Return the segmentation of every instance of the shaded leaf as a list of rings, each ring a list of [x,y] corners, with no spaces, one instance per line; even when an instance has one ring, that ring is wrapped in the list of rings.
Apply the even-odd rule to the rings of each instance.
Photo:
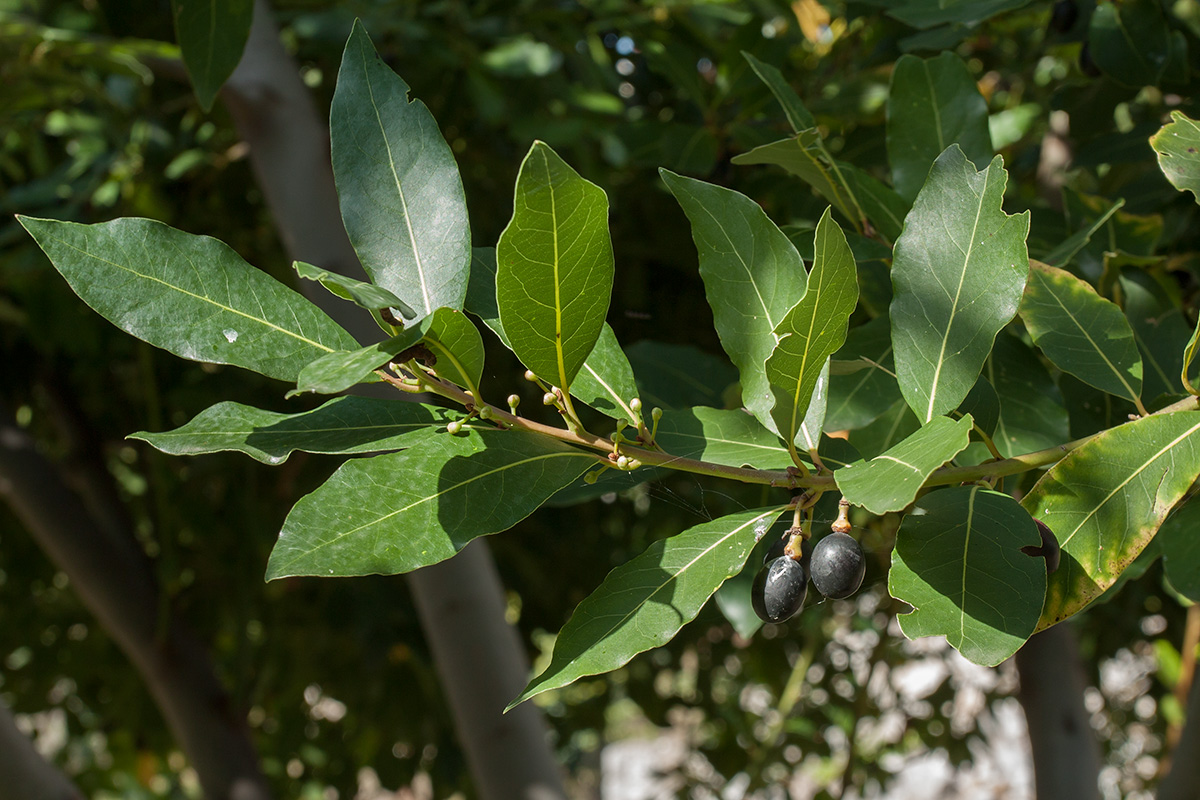
[[[1200,412],[1182,412],[1142,418],[1101,433],[1053,465],[1021,502],[1024,507],[1052,529],[1062,548],[1061,567],[1052,576],[1039,628],[1046,628],[1082,610],[1112,584],[1151,539],[1168,512],[1200,474]]]
[[[761,61],[747,51],[740,52],[757,76],[761,79],[778,101],[794,131],[798,133],[804,130],[816,127],[815,119],[777,68]]]
[[[693,238],[699,253],[699,268],[721,344],[739,371],[743,403],[765,427],[776,430],[770,411],[775,402],[764,366],[778,340],[773,331],[806,291],[807,273],[795,248],[755,202],[734,191],[660,170],[663,179],[678,201],[691,222]]]
[[[1173,186],[1181,192],[1192,191],[1195,200],[1200,203],[1200,124],[1186,116],[1182,111],[1171,111],[1172,122],[1165,125],[1150,138],[1150,144],[1157,154],[1159,167]]]
[[[1160,298],[1150,274],[1138,271],[1130,271],[1119,278],[1120,291],[1124,299],[1124,313],[1130,325],[1143,365],[1142,395],[1149,403],[1161,396],[1179,394],[1182,386],[1183,365],[1182,361],[1189,337],[1189,328],[1177,300]]]
[[[901,397],[895,377],[888,372],[894,371],[889,320],[885,317],[879,317],[849,330],[845,344],[835,355],[831,368],[826,423],[827,430],[835,431],[861,428],[880,416]],[[839,374],[834,368],[838,359],[857,359],[864,369]]]
[[[911,613],[898,616],[901,629],[908,638],[941,635],[968,660],[992,667],[1013,655],[1035,630],[1046,591],[1046,569],[1043,559],[1026,556],[1020,548],[1042,543],[1030,514],[1008,495],[973,486],[942,489],[923,497],[905,517],[896,536],[888,585],[890,595],[915,607]]]
[[[468,289],[465,301],[465,310],[478,317],[501,341],[509,350],[513,349],[500,320],[496,299],[496,261],[494,248],[474,248]]]
[[[415,319],[416,312],[387,289],[325,270],[301,261],[294,261],[293,266],[300,278],[317,281],[334,295],[350,301],[363,308],[371,310],[394,308],[407,319]]]
[[[861,428],[851,430],[848,435],[848,442],[861,452],[865,458],[872,458],[884,452],[920,428],[921,424],[906,403],[901,399],[896,402],[872,422]]]
[[[882,454],[867,461],[856,462],[835,471],[834,478],[845,499],[854,505],[861,506],[878,515],[903,509],[911,503],[930,474],[968,446],[973,419],[968,415],[956,421],[943,417],[937,417]]]
[[[432,317],[427,317],[421,322],[382,342],[352,350],[330,353],[305,366],[298,376],[296,388],[288,393],[289,397],[306,392],[322,394],[336,394],[362,382],[374,382],[379,379],[371,373],[387,364],[399,354],[420,342],[432,323]]]
[[[1128,321],[1116,305],[1098,295],[1090,285],[1066,271],[1032,261],[1028,282],[1020,307],[1020,313],[1035,343],[1056,366],[1095,387],[1132,401],[1140,398],[1142,381],[1142,362]]]
[[[935,162],[896,243],[892,277],[895,294],[890,309],[895,360],[901,392],[920,420],[928,421],[955,408],[973,387],[997,334],[1015,315],[1029,269],[1025,242],[1030,214],[1008,215],[1000,208],[1007,176],[999,156],[985,170],[977,172],[957,145],[952,145]]]
[[[449,558],[476,537],[503,531],[520,521],[597,462],[597,457],[543,436],[516,430],[474,429],[468,426],[460,436],[442,432],[413,449],[345,462],[319,489],[301,499],[290,511],[267,565],[267,580],[297,575],[340,576],[402,573]]]
[[[685,408],[702,405],[723,408],[726,404],[724,398],[727,389],[736,384],[738,378],[736,370],[726,359],[703,351],[693,346],[664,343],[651,340],[643,340],[632,345],[624,350],[634,370],[644,408]]]
[[[998,337],[983,374],[995,389],[1000,402],[1000,415],[992,438],[1001,454],[1010,457],[1060,444],[1070,438],[1069,422],[1062,395],[1034,350],[1015,337],[1006,335]]]
[[[808,412],[813,394],[830,357],[845,341],[849,318],[857,304],[857,283],[855,263],[845,237],[826,209],[817,227],[816,256],[805,294],[773,330],[778,342],[766,363],[766,373],[774,401],[771,413],[782,438],[808,448],[810,443],[795,440]],[[806,430],[813,439],[819,437],[820,420]],[[824,416],[823,403],[820,412]]]
[[[1166,577],[1174,589],[1194,602],[1200,602],[1200,534],[1200,501],[1193,497],[1174,510],[1162,524],[1154,539],[1161,546]]]
[[[667,643],[685,623],[692,620],[722,583],[741,569],[756,541],[756,532],[768,529],[782,512],[782,507],[744,511],[698,525],[672,537],[653,543],[644,553],[611,571],[599,588],[578,606],[556,640],[551,662],[508,707],[510,708],[542,692],[567,685],[580,677],[608,672],[623,665],[640,653]]]
[[[1170,50],[1170,32],[1157,0],[1124,0],[1120,3],[1100,2],[1091,17],[1088,35],[1089,51],[1096,66],[1113,80],[1128,86],[1138,87],[1157,83],[1166,67]]]
[[[1000,402],[996,390],[988,380],[981,376],[977,381],[967,396],[954,413],[959,416],[968,414],[972,417],[974,426],[989,436],[993,436],[999,421],[1000,411]]]
[[[639,395],[632,368],[611,327],[605,322],[596,343],[571,387],[571,393],[590,407],[615,419],[624,418],[630,422],[636,417],[629,405],[630,400]],[[644,416],[649,421],[649,411],[644,411]]]
[[[471,257],[469,224],[461,179],[452,154],[428,108],[419,100],[409,100],[409,86],[382,62],[360,21],[356,21],[345,47],[330,111],[331,154],[342,218],[359,260],[374,283],[396,294],[423,317],[440,307],[462,309]]]
[[[1197,352],[1198,347],[1200,347],[1200,320],[1198,320],[1196,328],[1184,349],[1183,353],[1181,377],[1182,384],[1189,393],[1195,395],[1200,394],[1196,387],[1193,385],[1189,376],[1189,370]]]
[[[614,269],[613,252],[608,230],[608,200],[602,189],[581,177],[543,142],[535,142],[524,160],[517,179],[513,217],[501,235],[497,248],[496,297],[500,320],[518,359],[542,379],[566,390],[592,350],[603,326],[610,298]]]
[[[968,25],[980,22],[1002,13],[1028,5],[1031,0],[904,0],[904,2],[880,2],[886,9],[887,14],[913,27],[925,29],[949,23]]]
[[[887,108],[887,147],[893,185],[897,192],[910,202],[917,196],[934,161],[952,143],[959,144],[967,158],[977,166],[986,164],[994,154],[989,132],[987,105],[965,63],[952,52],[944,52],[935,58],[921,59],[911,55],[902,55],[895,63],[891,79]]]
[[[109,321],[136,338],[190,360],[240,366],[271,377],[293,382],[305,365],[329,353],[358,346],[351,336],[304,297],[246,263],[228,245],[208,237],[191,235],[152,220],[129,218],[91,225],[17,217],[81,299]]]
[[[211,110],[218,91],[240,62],[248,37],[253,15],[254,3],[250,0],[172,0],[176,33],[181,55],[198,100],[205,111]]]
[[[396,450],[412,446],[454,419],[464,416],[454,411],[413,402],[349,396],[330,400],[314,410],[291,414],[272,412],[233,402],[222,402],[210,407],[179,428],[171,431],[132,433],[129,438],[146,441],[160,451],[174,455],[196,455],[224,451],[239,451],[265,464],[280,465],[295,451],[329,454],[352,454]]]

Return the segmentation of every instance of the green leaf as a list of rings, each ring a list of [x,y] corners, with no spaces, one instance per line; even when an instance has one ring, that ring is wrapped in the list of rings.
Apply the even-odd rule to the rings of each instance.
[[[187,359],[211,363],[231,364],[287,381],[294,381],[304,366],[325,354],[357,346],[351,336],[305,298],[246,263],[230,247],[212,238],[188,234],[152,220],[129,218],[88,225],[18,216],[19,220],[82,300],[115,325],[135,337]]]
[[[766,375],[775,401],[770,413],[784,441],[794,442],[808,412],[813,393],[830,356],[845,342],[849,318],[857,304],[857,279],[854,259],[842,231],[833,220],[828,207],[818,223],[816,239],[816,255],[805,295],[788,312],[773,330],[778,342],[766,363]],[[808,430],[814,437],[819,436],[819,430]],[[795,442],[806,448],[806,442]]]
[[[599,337],[610,300],[614,271],[614,258],[608,230],[608,201],[603,190],[581,177],[543,142],[535,142],[522,164],[517,180],[513,217],[501,235],[497,248],[497,303],[500,320],[518,359],[542,379],[567,391]]]
[[[1165,125],[1150,138],[1150,144],[1157,154],[1159,167],[1172,185],[1181,192],[1191,191],[1195,199],[1200,203],[1200,123],[1186,116],[1182,111],[1171,111],[1172,122]]]
[[[1198,349],[1200,346],[1200,320],[1198,320],[1196,328],[1184,349],[1183,354],[1183,361],[1181,375],[1181,381],[1187,392],[1193,395],[1200,395],[1200,391],[1192,383],[1189,377],[1189,371]]]
[[[798,132],[816,127],[816,120],[777,68],[761,61],[751,54],[743,50],[742,55],[755,73],[769,89],[779,103],[794,131]]]
[[[1174,589],[1194,602],[1200,602],[1200,536],[1196,535],[1200,528],[1200,502],[1194,496],[1174,510],[1162,524],[1153,540],[1161,545],[1166,576]]]
[[[377,379],[371,373],[385,365],[401,353],[416,345],[422,339],[432,323],[432,317],[426,317],[421,322],[382,342],[350,351],[334,352],[320,358],[304,367],[297,379],[297,388],[288,393],[289,397],[301,393],[336,394],[362,382],[373,382]]]
[[[599,338],[571,387],[571,393],[590,407],[615,419],[624,418],[630,422],[636,417],[629,405],[630,400],[639,395],[632,368],[611,327],[604,322]],[[647,410],[643,415],[649,421],[649,414]]]
[[[423,341],[436,358],[436,362],[433,366],[434,372],[440,377],[473,392],[477,390],[482,376],[485,355],[483,342],[478,330],[464,313],[450,308],[442,308],[435,311]]]
[[[1041,540],[1032,518],[1008,495],[973,486],[943,489],[927,495],[906,515],[896,536],[888,587],[890,595],[914,607],[914,611],[897,617],[902,631],[908,638],[941,635],[969,661],[993,667],[1014,654],[1035,630],[1046,591],[1045,561],[1021,553],[1021,547],[1040,544]]]
[[[1094,235],[1107,225],[1110,219],[1117,211],[1123,207],[1125,202],[1122,197],[1115,201],[1079,230],[1059,243],[1039,260],[1052,266],[1064,267],[1072,261],[1076,255],[1090,243]]]
[[[181,427],[171,431],[132,433],[129,438],[144,440],[160,451],[174,455],[196,455],[224,451],[241,452],[263,463],[275,465],[283,464],[294,451],[328,454],[353,454],[397,450],[415,445],[450,421],[464,416],[454,411],[413,402],[348,396],[330,400],[314,410],[291,414],[272,412],[233,402],[221,402],[205,410]]]
[[[787,449],[776,436],[768,431],[752,416],[741,410],[720,410],[701,406],[684,410],[665,410],[659,426],[655,442],[669,455],[737,467],[749,466],[758,469],[783,469],[794,464]]]
[[[794,137],[757,147],[734,157],[731,162],[740,165],[770,164],[778,166],[808,183],[854,225],[856,230],[862,231],[864,217],[889,241],[895,241],[900,234],[909,204],[893,191],[850,164],[830,159],[824,151],[819,132],[813,128]]]
[[[1063,549],[1060,569],[1051,576],[1046,602],[1038,628],[1047,628],[1082,610],[1114,582],[1152,538],[1165,516],[1200,474],[1200,412],[1182,412],[1145,417],[1101,433],[1056,463],[1023,499],[1022,506],[1052,529]]]
[[[889,311],[898,379],[904,397],[919,418],[926,422],[957,407],[975,383],[997,333],[1015,316],[1029,268],[1025,242],[1030,214],[1006,215],[1001,206],[1007,174],[998,155],[985,170],[977,172],[957,145],[952,145],[936,160],[907,220],[904,232],[896,242],[892,276],[895,295]]]
[[[699,268],[721,344],[739,371],[743,404],[767,429],[776,430],[770,411],[775,402],[764,365],[777,344],[774,330],[793,306],[806,294],[807,274],[795,247],[754,201],[734,191],[660,170],[663,180],[679,202],[691,222],[693,238],[699,253]]]
[[[1098,295],[1090,285],[1066,271],[1032,261],[1028,282],[1020,307],[1020,313],[1035,343],[1056,366],[1102,391],[1135,401],[1140,397],[1142,382],[1142,364],[1132,330],[1120,308]]]
[[[512,347],[501,323],[496,302],[496,273],[497,269],[494,248],[474,248],[469,284],[464,309],[480,319],[492,331],[510,351]]]
[[[889,319],[885,315],[849,330],[845,344],[835,355],[831,370],[827,406],[826,428],[833,431],[852,430],[865,426],[885,412],[901,397],[895,377],[888,373],[894,371]],[[839,359],[858,364],[865,368],[839,374],[835,368]]]
[[[1150,402],[1161,396],[1179,394],[1181,387],[1180,378],[1184,372],[1182,361],[1189,337],[1189,327],[1177,300],[1162,297],[1158,291],[1152,276],[1145,272],[1131,270],[1119,277],[1120,291],[1124,298],[1123,307],[1141,356],[1143,367],[1142,395]]]
[[[897,401],[881,415],[866,426],[850,431],[847,441],[867,458],[872,458],[884,452],[920,428],[920,422],[902,399]]]
[[[687,408],[693,406],[709,406],[723,408],[726,404],[724,398],[727,389],[735,387],[738,379],[736,370],[726,359],[703,351],[693,346],[663,343],[652,340],[643,340],[625,349],[635,374],[644,408]]]
[[[419,100],[409,101],[409,86],[383,63],[361,23],[356,21],[345,48],[330,111],[332,161],[343,221],[358,258],[374,283],[396,294],[423,317],[440,307],[462,309],[471,257],[469,224],[461,179],[452,154],[427,107]]]
[[[300,278],[319,282],[322,286],[336,296],[354,303],[360,307],[371,310],[394,308],[407,319],[415,319],[416,312],[387,289],[322,269],[305,262],[295,261],[293,266]]]
[[[1157,0],[1124,0],[1118,5],[1112,2],[1100,2],[1092,15],[1089,27],[1088,39],[1092,58],[1098,68],[1112,79],[1127,86],[1138,87],[1158,82],[1166,67],[1170,50],[1170,31]]]
[[[911,55],[903,55],[894,63],[887,106],[887,149],[893,185],[898,193],[910,202],[917,196],[934,161],[952,143],[958,143],[967,157],[978,166],[989,162],[994,153],[989,133],[987,104],[965,63],[952,52],[944,52],[935,58],[921,59]]]
[[[580,677],[604,673],[621,667],[638,654],[667,643],[687,621],[691,621],[722,583],[741,569],[756,540],[756,532],[768,529],[784,509],[777,507],[740,512],[698,525],[675,536],[653,543],[644,553],[611,571],[599,588],[579,605],[556,639],[551,662],[510,705],[509,709],[537,694],[569,684]]]
[[[913,27],[925,29],[949,23],[969,25],[981,22],[999,14],[1028,5],[1031,0],[906,0],[900,3],[890,2],[880,2],[886,9],[887,14]]]
[[[198,100],[205,111],[210,111],[220,88],[230,76],[241,60],[250,30],[254,6],[253,0],[172,0],[176,33],[181,55]]]
[[[598,462],[597,457],[540,435],[514,430],[474,429],[469,426],[458,436],[443,431],[410,450],[347,461],[317,490],[301,499],[289,513],[267,566],[267,580],[297,575],[342,576],[402,573],[449,558],[476,537],[504,531],[542,505],[551,496]]]
[[[1000,415],[992,438],[997,448],[1006,458],[1061,444],[1070,437],[1069,422],[1062,395],[1034,350],[1013,336],[1004,335],[998,337],[984,369],[984,376],[995,389],[1000,401]]]
[[[967,415],[956,421],[943,417],[937,417],[882,454],[867,461],[856,462],[835,471],[834,476],[838,488],[851,504],[861,506],[878,515],[903,509],[911,503],[930,474],[967,447],[973,420]]]

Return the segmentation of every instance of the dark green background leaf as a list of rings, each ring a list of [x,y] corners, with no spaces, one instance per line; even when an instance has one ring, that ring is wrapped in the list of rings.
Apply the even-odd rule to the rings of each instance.
[[[253,15],[254,0],[172,0],[177,38],[182,56],[198,100],[205,111],[211,110],[218,91],[240,62],[248,37]]]

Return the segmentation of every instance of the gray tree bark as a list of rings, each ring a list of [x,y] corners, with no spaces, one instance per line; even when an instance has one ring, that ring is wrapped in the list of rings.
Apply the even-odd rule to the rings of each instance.
[[[11,800],[83,800],[83,795],[64,774],[43,758],[30,741],[19,729],[8,707],[0,702],[0,783],[5,797]]]
[[[162,620],[159,589],[150,565],[132,533],[115,519],[100,519],[63,480],[59,470],[38,452],[34,440],[18,427],[8,411],[0,405],[0,493],[49,558],[67,575],[73,588],[141,674],[171,730],[196,771],[206,796],[219,800],[263,800],[269,796],[245,720],[232,707],[230,698],[215,676],[207,652],[181,620],[169,614]]]
[[[505,716],[501,710],[523,687],[529,671],[529,663],[513,629],[505,622],[503,591],[486,543],[480,538],[451,560],[410,573],[408,579],[478,792],[486,800],[548,800],[565,797],[561,774],[548,743],[546,725],[535,705],[525,703]],[[258,0],[245,56],[221,95],[249,148],[252,164],[289,256],[361,279],[365,277],[342,226],[330,159],[327,123],[318,115],[296,65],[282,47],[268,2]],[[364,343],[380,339],[380,332],[366,314],[316,292],[311,298]]]
[[[1041,800],[1096,800],[1100,797],[1098,783],[1100,764],[1099,746],[1091,727],[1083,698],[1087,684],[1073,632],[1068,624],[1059,624],[1033,636],[1015,655],[1020,681],[1019,699],[1026,715],[1033,755],[1036,795]]]
[[[1186,710],[1184,726],[1178,742],[1170,756],[1172,765],[1159,786],[1158,800],[1194,800],[1200,796],[1200,681],[1193,677]],[[1185,653],[1184,658],[1194,658],[1193,654]]]

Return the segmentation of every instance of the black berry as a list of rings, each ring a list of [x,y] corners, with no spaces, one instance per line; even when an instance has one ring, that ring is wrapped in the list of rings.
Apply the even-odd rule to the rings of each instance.
[[[785,621],[796,614],[802,606],[807,592],[807,577],[805,569],[801,562],[786,556],[782,556],[773,560],[762,568],[756,577],[751,592],[752,606],[759,617],[766,622],[776,623]]]
[[[814,585],[826,597],[837,599],[849,597],[857,591],[864,577],[866,564],[864,555],[857,541],[847,533],[835,532],[824,537],[814,546],[810,566]]]

